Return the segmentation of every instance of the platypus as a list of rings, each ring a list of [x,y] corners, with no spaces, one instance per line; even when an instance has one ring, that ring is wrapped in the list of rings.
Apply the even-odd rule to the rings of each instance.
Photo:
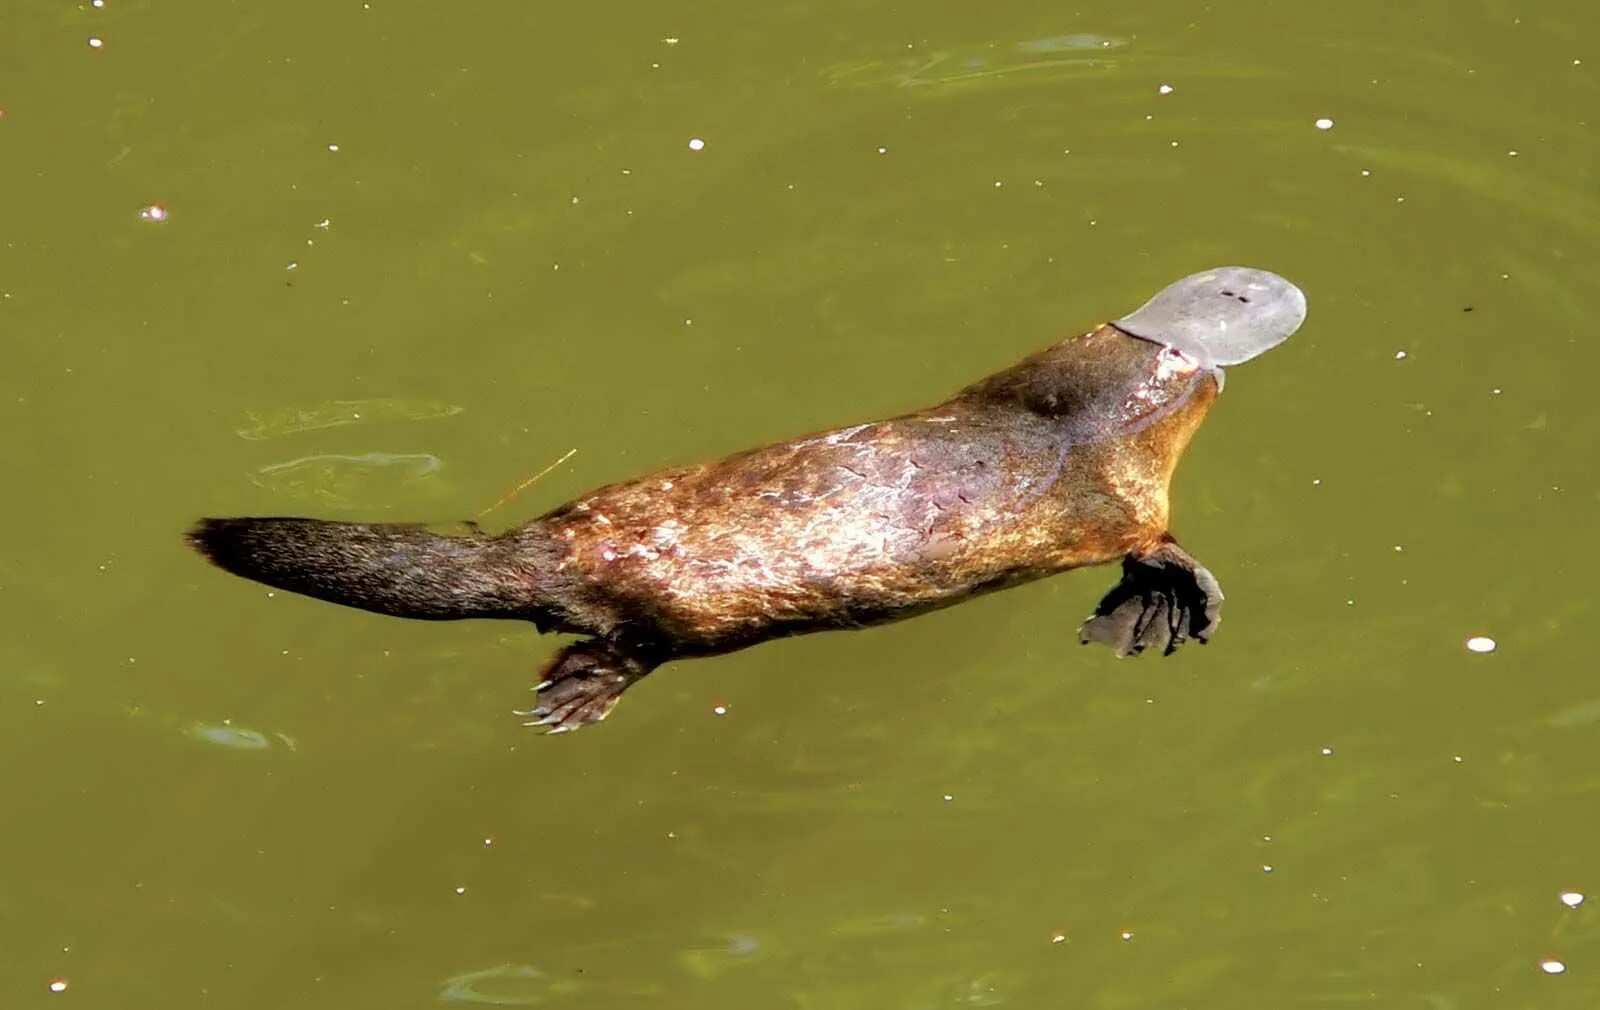
[[[543,669],[529,723],[562,733],[605,718],[628,687],[668,660],[725,653],[785,635],[884,624],[1074,568],[1122,561],[1122,577],[1080,628],[1080,641],[1104,643],[1125,657],[1153,647],[1168,655],[1189,639],[1207,643],[1218,626],[1223,596],[1217,581],[1169,533],[1169,485],[1178,460],[1223,386],[1223,368],[1250,359],[1289,337],[1305,319],[1305,297],[1291,282],[1264,270],[1224,266],[1182,278],[1132,313],[1034,354],[924,410],[809,435],[604,486],[503,533],[442,533],[422,524],[356,523],[289,517],[208,518],[188,533],[191,544],[222,569],[274,587],[365,610],[417,619],[512,618],[584,638],[559,650]]]

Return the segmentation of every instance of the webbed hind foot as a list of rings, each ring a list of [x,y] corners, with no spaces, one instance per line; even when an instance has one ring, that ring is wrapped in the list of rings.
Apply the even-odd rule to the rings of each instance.
[[[1158,646],[1168,656],[1191,637],[1205,644],[1218,626],[1223,595],[1215,577],[1174,542],[1169,541],[1147,554],[1124,558],[1122,580],[1103,599],[1080,630],[1080,643],[1098,642],[1112,647],[1119,656],[1137,655],[1150,646]]]
[[[556,654],[543,669],[534,708],[520,714],[534,716],[525,726],[548,727],[549,733],[565,733],[606,718],[626,689],[651,671],[656,664],[604,641],[593,640],[569,645]]]

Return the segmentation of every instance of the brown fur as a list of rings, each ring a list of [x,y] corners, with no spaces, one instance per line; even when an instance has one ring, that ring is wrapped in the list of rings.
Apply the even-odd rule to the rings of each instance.
[[[603,717],[622,689],[667,659],[729,651],[779,636],[895,620],[1064,570],[1150,554],[1167,540],[1168,486],[1179,458],[1218,393],[1213,375],[1171,351],[1106,325],[1041,352],[933,407],[895,418],[828,431],[603,487],[498,537],[444,537],[413,526],[335,524],[304,520],[207,520],[191,535],[196,545],[226,569],[295,591],[382,612],[431,618],[497,616],[534,620],[541,628],[595,637],[565,649],[551,664],[539,714],[561,729]]]

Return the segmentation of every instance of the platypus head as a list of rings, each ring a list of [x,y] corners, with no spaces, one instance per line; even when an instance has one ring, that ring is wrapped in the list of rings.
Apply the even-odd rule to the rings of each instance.
[[[1112,323],[1122,332],[1175,349],[1216,375],[1219,390],[1223,382],[1222,366],[1245,362],[1287,339],[1302,323],[1306,314],[1306,298],[1299,288],[1279,275],[1254,268],[1227,266],[1192,274],[1166,287],[1134,312]]]

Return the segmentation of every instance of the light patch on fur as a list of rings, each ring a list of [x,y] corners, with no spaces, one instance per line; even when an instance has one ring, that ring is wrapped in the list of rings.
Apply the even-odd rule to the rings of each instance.
[[[1199,362],[1175,347],[1167,346],[1157,358],[1155,381],[1160,382],[1178,376],[1190,374],[1200,367]]]

